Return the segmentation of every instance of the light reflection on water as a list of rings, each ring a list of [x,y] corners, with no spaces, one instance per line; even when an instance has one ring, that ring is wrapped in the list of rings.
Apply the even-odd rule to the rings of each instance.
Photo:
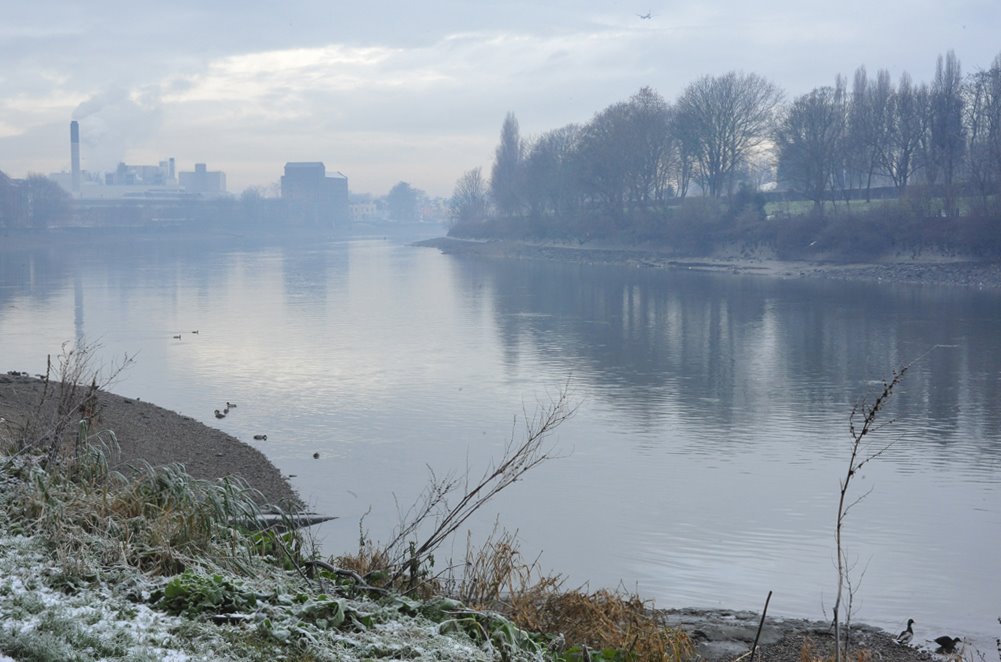
[[[997,339],[1001,297],[992,293],[677,273],[546,263],[477,263],[381,240],[270,244],[237,237],[224,244],[190,246],[160,240],[129,248],[69,248],[0,255],[0,368],[40,372],[47,354],[81,333],[100,342],[104,359],[137,352],[137,362],[115,389],[197,417],[259,447],[284,471],[315,510],[342,516],[321,530],[329,553],[353,549],[363,513],[370,536],[383,540],[426,482],[428,465],[440,474],[481,468],[521,431],[513,419],[571,376],[580,410],[554,437],[558,458],[535,469],[472,523],[480,536],[492,527],[495,514],[519,533],[526,555],[570,576],[570,583],[635,588],[662,606],[716,606],[757,609],[772,589],[771,613],[822,618],[834,601],[833,519],[848,449],[848,415],[859,396],[873,394],[881,378],[938,344],[955,346],[933,351],[913,366],[886,413],[897,421],[881,437],[894,445],[858,477],[859,491],[874,490],[852,514],[845,533],[850,558],[861,575],[856,618],[897,631],[909,616],[935,632],[974,636],[987,647],[997,633],[1001,497],[1001,344]],[[241,403],[234,415],[217,422],[210,412],[225,400]]]

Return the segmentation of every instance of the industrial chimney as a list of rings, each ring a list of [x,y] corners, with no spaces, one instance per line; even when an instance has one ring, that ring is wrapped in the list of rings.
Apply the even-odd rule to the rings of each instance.
[[[79,193],[80,189],[80,155],[79,132],[79,123],[74,119],[70,124],[71,156],[71,163],[72,189],[73,193]]]

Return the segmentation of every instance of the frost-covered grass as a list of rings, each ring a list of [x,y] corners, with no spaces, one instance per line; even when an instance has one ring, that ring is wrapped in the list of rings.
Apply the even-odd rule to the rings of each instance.
[[[126,539],[95,541],[72,515],[84,494],[68,487],[54,476],[40,476],[38,467],[0,457],[0,659],[8,656],[16,660],[355,660],[378,659],[438,660],[488,660],[500,657],[487,636],[474,643],[466,629],[445,627],[452,619],[447,609],[379,593],[373,597],[339,585],[330,576],[323,586],[287,568],[275,556],[239,554],[239,566],[187,554],[182,572],[170,574],[129,564]],[[522,650],[514,658],[540,660],[540,655]],[[113,499],[103,485],[93,491],[103,500]],[[112,543],[122,548],[119,560],[108,555]],[[107,530],[123,530],[113,525],[100,531],[106,539]],[[230,536],[246,535],[231,529]],[[68,546],[66,535],[75,536]]]
[[[0,612],[4,613],[0,632],[0,651],[19,660],[93,660],[110,659],[133,660],[179,660],[197,659],[199,650],[211,658],[211,646],[187,646],[185,650],[176,647],[174,633],[182,620],[156,611],[145,604],[130,599],[113,585],[98,583],[94,585],[56,588],[62,573],[54,566],[42,540],[36,537],[0,534]]]

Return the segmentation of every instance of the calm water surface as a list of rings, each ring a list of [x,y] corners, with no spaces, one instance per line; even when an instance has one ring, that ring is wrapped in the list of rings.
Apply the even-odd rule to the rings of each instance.
[[[434,471],[478,474],[522,433],[523,417],[570,378],[578,412],[553,438],[557,458],[538,467],[470,523],[480,540],[496,521],[519,534],[524,555],[568,576],[568,586],[625,587],[666,606],[758,608],[772,589],[771,613],[821,619],[832,608],[835,588],[833,529],[838,487],[849,453],[848,417],[858,397],[874,394],[885,376],[918,357],[886,413],[894,422],[873,443],[893,445],[858,478],[857,493],[872,492],[851,514],[844,535],[858,584],[854,618],[897,631],[912,617],[920,640],[948,633],[972,638],[990,652],[1001,610],[1001,294],[948,288],[881,286],[532,262],[474,262],[380,237],[277,243],[235,238],[196,244],[164,240],[0,253],[0,368],[42,372],[46,354],[79,337],[100,343],[100,360],[110,364],[127,352],[138,359],[112,390],[149,400],[222,429],[266,452],[315,510],[341,516],[319,530],[328,553],[355,549],[361,517],[371,538],[384,541]],[[211,413],[228,399],[240,406],[219,422]],[[465,536],[439,556],[463,556]]]

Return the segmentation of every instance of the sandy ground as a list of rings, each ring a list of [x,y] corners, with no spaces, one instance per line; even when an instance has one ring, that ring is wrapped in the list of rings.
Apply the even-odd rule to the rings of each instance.
[[[225,433],[207,426],[189,417],[164,409],[153,404],[100,391],[98,397],[96,430],[112,430],[122,452],[112,463],[114,469],[125,470],[143,460],[154,466],[180,462],[192,476],[205,480],[238,475],[263,494],[262,502],[286,508],[302,508],[302,503],[286,479],[261,452]],[[36,411],[43,391],[43,382],[38,379],[4,373],[0,375],[0,415],[5,421],[0,427],[0,436],[13,437],[29,417],[33,416],[50,426],[55,418],[55,397],[50,397],[40,411]]]

